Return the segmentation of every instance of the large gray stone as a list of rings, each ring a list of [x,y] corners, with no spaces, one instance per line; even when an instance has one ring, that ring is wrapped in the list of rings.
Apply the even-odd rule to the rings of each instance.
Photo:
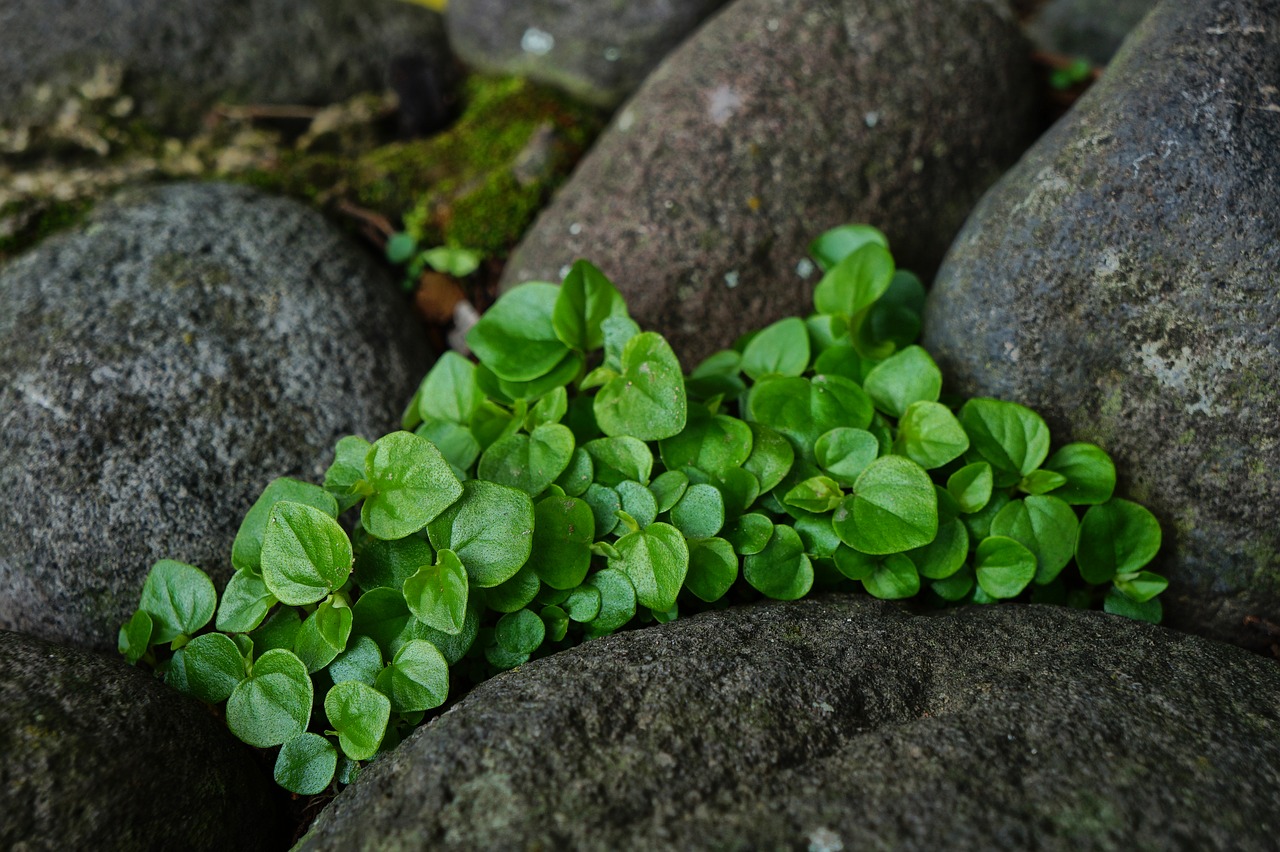
[[[99,208],[85,228],[51,240],[0,269],[0,489],[8,504],[0,516],[0,627],[96,648],[115,648],[116,628],[134,609],[151,562],[170,557],[208,569],[219,587],[230,575],[230,546],[243,514],[271,478],[288,474],[319,482],[338,437],[355,432],[372,439],[391,429],[430,359],[422,335],[387,274],[311,209],[244,188],[213,185],[179,185],[130,193]]]
[[[618,283],[640,323],[666,335],[687,366],[749,331],[786,315],[809,312],[818,275],[806,258],[808,242],[827,228],[857,220],[885,230],[902,266],[930,275],[973,202],[1032,139],[1032,82],[1025,45],[1003,4],[962,0],[738,0],[709,21],[666,60],[627,104],[512,255],[502,281],[505,288],[527,280],[557,280],[576,257],[590,258]]]
[[[451,0],[445,12],[451,46],[468,64],[491,73],[519,75],[559,87],[588,102],[607,107],[615,106],[633,92],[659,61],[726,0]]]
[[[952,391],[1015,399],[1041,410],[1060,439],[1095,441],[1113,454],[1121,471],[1121,492],[1147,504],[1163,522],[1166,544],[1156,564],[1173,582],[1164,599],[1168,624],[1247,645],[1266,639],[1244,622],[1249,615],[1280,622],[1280,337],[1280,3],[1275,0],[1166,0],[1130,37],[1105,76],[982,201],[957,239],[938,277],[927,310],[925,343],[942,365]]]
[[[19,634],[0,631],[0,815],[0,847],[12,850],[119,850],[128,849],[239,850],[278,849],[287,838],[269,775],[206,707],[123,662],[55,645]]]
[[[387,83],[388,61],[401,54],[448,55],[441,17],[417,4],[387,0],[118,0],[5,0],[0,12],[0,127],[40,126],[54,121],[69,97],[87,87],[103,88],[102,68],[123,77],[123,94],[133,98],[138,115],[171,132],[192,129],[202,112],[215,101],[329,104],[362,91],[381,90]]]
[[[1036,13],[1026,28],[1034,43],[1043,50],[1071,56],[1082,56],[1097,64],[1104,65],[1108,63],[1126,36],[1156,4],[1156,0],[1052,0]]]
[[[598,640],[496,677],[374,764],[324,812],[297,849],[922,849],[1273,849],[1280,822],[1275,796],[1280,779],[1280,666],[1241,649],[1096,612],[1010,605],[966,608],[925,617],[869,598],[829,598],[708,613],[667,625]]]

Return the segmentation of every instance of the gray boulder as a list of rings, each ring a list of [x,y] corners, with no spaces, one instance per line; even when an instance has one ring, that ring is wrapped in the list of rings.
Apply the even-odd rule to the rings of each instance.
[[[0,103],[0,127],[36,127],[54,122],[69,98],[95,100],[95,95],[131,97],[139,116],[170,132],[192,130],[202,112],[216,100],[296,104],[329,104],[363,91],[383,89],[387,83],[388,61],[401,54],[448,57],[442,20],[437,14],[413,3],[354,0],[78,0],[6,0],[0,7],[0,91],[7,93]]]
[[[355,432],[372,439],[392,428],[430,359],[423,336],[387,274],[310,209],[244,188],[214,185],[177,185],[127,194],[100,207],[84,228],[50,240],[0,270],[0,485],[10,509],[0,514],[0,627],[93,648],[114,649],[117,628],[136,607],[143,580],[155,559],[173,558],[208,569],[219,587],[230,575],[230,547],[241,518],[270,479],[288,474],[319,482],[340,436]]]
[[[725,610],[585,644],[494,678],[375,763],[322,814],[298,850],[395,848],[628,849],[1074,849],[1195,848],[1272,849],[1280,823],[1274,795],[1280,779],[1280,666],[1241,649],[1096,612],[1009,605],[966,608],[925,616],[871,598],[830,598]]]
[[[1250,615],[1280,623],[1280,339],[1280,205],[1280,5],[1272,0],[1167,0],[1132,34],[1104,77],[981,202],[958,237],[934,286],[926,316],[925,343],[943,367],[953,392],[1017,399],[1042,411],[1060,439],[1094,441],[1113,453],[1121,473],[1121,492],[1148,505],[1164,524],[1165,546],[1156,566],[1170,576],[1166,624],[1245,644],[1262,644],[1266,637],[1246,623]]]
[[[15,633],[0,631],[0,792],[0,847],[15,850],[118,849],[251,850],[279,848],[287,840],[269,775],[206,707],[125,663],[54,645]]]
[[[445,12],[450,44],[462,59],[476,68],[492,73],[519,75],[561,88],[589,103],[607,107],[615,106],[633,92],[659,61],[727,0],[516,0],[451,0]]]
[[[687,367],[748,331],[787,315],[812,311],[811,295],[819,276],[806,256],[809,242],[827,228],[853,221],[872,223],[886,232],[902,266],[929,275],[972,204],[1033,138],[1032,82],[1025,46],[1006,9],[998,3],[946,0],[736,0],[670,56],[624,107],[514,253],[503,276],[504,288],[529,280],[557,281],[575,258],[588,257],[620,285],[638,322],[667,336]]]
[[[1052,0],[1037,12],[1027,26],[1028,33],[1036,46],[1045,51],[1071,56],[1082,56],[1099,65],[1106,65],[1115,53],[1126,36],[1156,4],[1156,0]]]

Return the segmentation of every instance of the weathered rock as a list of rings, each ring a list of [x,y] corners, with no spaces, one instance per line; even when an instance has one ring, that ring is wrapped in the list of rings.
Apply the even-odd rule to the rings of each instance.
[[[821,230],[851,221],[866,221],[885,230],[902,266],[929,275],[973,202],[1031,139],[1031,83],[1025,47],[1006,10],[995,3],[942,0],[736,0],[670,56],[621,111],[512,256],[503,280],[505,288],[527,280],[557,280],[574,258],[588,257],[619,284],[639,322],[666,335],[688,366],[740,335],[788,314],[807,313],[818,276],[807,258],[807,245]]]
[[[1072,56],[1082,56],[1097,64],[1104,65],[1108,63],[1126,36],[1156,4],[1156,0],[1053,0],[1038,11],[1026,29],[1037,47],[1050,52]]]
[[[319,482],[338,437],[352,432],[374,438],[390,429],[430,360],[422,336],[386,274],[314,212],[294,202],[269,198],[249,189],[215,185],[178,185],[131,193],[100,207],[84,229],[52,239],[0,270],[0,488],[10,509],[0,514],[0,626],[78,645],[114,649],[117,627],[136,607],[143,580],[153,560],[170,557],[208,569],[219,586],[230,576],[230,546],[243,514],[271,478],[291,474]]]
[[[634,91],[657,63],[726,0],[595,0],[585,3],[556,0],[452,0],[445,13],[451,47],[471,66],[493,73],[520,75],[562,88],[585,101],[602,106],[614,106]]]
[[[418,55],[448,63],[448,50],[441,18],[415,3],[314,0],[301,4],[287,0],[64,0],[55,4],[34,0],[7,0],[0,8],[0,89],[7,94],[0,107],[0,127],[19,128],[66,122],[65,103],[108,99],[131,98],[138,115],[169,132],[192,129],[201,113],[216,100],[257,103],[326,104],[388,84],[388,62],[397,56]]]
[[[1242,622],[1250,614],[1280,622],[1280,378],[1280,239],[1280,5],[1272,0],[1167,0],[1130,37],[1102,81],[982,201],[959,236],[935,284],[927,312],[925,340],[957,392],[1015,399],[1041,410],[1060,439],[1095,441],[1113,454],[1121,471],[1121,491],[1148,505],[1164,523],[1165,547],[1156,564],[1173,582],[1164,599],[1168,624],[1249,645],[1263,637]]]
[[[249,753],[204,706],[123,662],[50,644],[19,634],[0,631],[0,786],[0,847],[16,850],[59,849],[278,849],[286,839],[270,779]]]
[[[1027,849],[1272,848],[1280,820],[1274,805],[1280,766],[1280,666],[1232,647],[1095,612],[1018,605],[973,607],[925,617],[869,598],[831,598],[720,611],[587,644],[496,677],[378,761],[322,815],[298,849],[419,848]]]

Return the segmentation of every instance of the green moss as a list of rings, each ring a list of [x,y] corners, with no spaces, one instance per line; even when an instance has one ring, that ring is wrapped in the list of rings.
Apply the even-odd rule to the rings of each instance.
[[[0,220],[24,216],[26,220],[11,234],[0,238],[0,260],[5,260],[26,250],[53,234],[67,229],[81,222],[93,207],[93,202],[88,199],[67,202],[57,201],[29,203],[30,211],[24,211],[22,203],[11,203],[0,210]]]

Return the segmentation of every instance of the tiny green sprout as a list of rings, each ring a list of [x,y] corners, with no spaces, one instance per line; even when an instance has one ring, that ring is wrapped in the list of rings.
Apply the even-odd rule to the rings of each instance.
[[[440,246],[420,250],[417,240],[408,232],[399,232],[391,235],[386,244],[385,253],[388,261],[395,265],[405,267],[405,276],[402,283],[403,290],[411,290],[426,267],[456,278],[464,278],[475,272],[483,259],[480,253],[469,249],[449,246]]]
[[[783,318],[687,372],[661,334],[643,330],[629,317],[624,298],[599,268],[578,260],[561,283],[522,284],[500,297],[467,335],[476,360],[446,352],[424,378],[396,430],[373,441],[353,435],[339,440],[321,486],[292,479],[274,479],[249,509],[230,548],[232,575],[220,597],[202,569],[169,559],[155,563],[144,584],[138,611],[118,630],[118,648],[130,663],[152,666],[167,683],[208,704],[223,704],[229,730],[252,746],[275,749],[276,782],[298,795],[317,795],[354,780],[362,763],[389,749],[451,698],[451,687],[513,668],[574,643],[756,597],[795,601],[820,588],[939,606],[1021,600],[1099,607],[1114,614],[1158,623],[1167,580],[1148,568],[1161,546],[1161,526],[1147,509],[1116,495],[1116,467],[1102,447],[1078,442],[1055,447],[1042,417],[1012,401],[982,398],[956,403],[944,394],[941,370],[916,342],[924,300],[923,284],[895,266],[884,234],[866,226],[844,226],[820,235],[811,250],[823,272],[811,316]],[[423,251],[403,233],[387,244],[394,263],[434,263],[466,275],[465,256]]]

